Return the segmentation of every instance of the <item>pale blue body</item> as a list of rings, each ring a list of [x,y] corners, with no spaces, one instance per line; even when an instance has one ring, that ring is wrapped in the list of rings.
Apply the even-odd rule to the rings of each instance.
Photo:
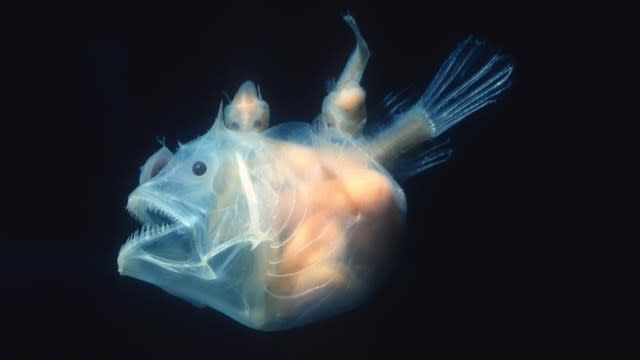
[[[508,86],[512,67],[507,58],[491,51],[474,39],[468,39],[456,48],[418,102],[401,113],[394,114],[389,126],[371,137],[361,135],[366,119],[364,92],[359,83],[368,59],[368,49],[352,17],[346,17],[359,42],[344,71],[323,103],[321,115],[314,123],[285,123],[268,129],[269,109],[252,82],[245,82],[230,105],[220,111],[211,131],[180,147],[174,155],[166,146],[149,158],[141,170],[139,186],[129,196],[127,208],[144,226],[123,245],[118,258],[119,272],[153,284],[196,305],[211,307],[248,326],[262,330],[275,330],[296,327],[336,314],[357,305],[378,286],[391,260],[389,242],[400,231],[407,201],[397,179],[414,174],[443,161],[449,156],[449,149],[429,149],[428,143],[475,111],[494,101]],[[353,169],[337,167],[343,162],[357,164],[354,169],[377,175],[390,186],[385,209],[323,215],[338,231],[340,240],[326,250],[334,253],[321,258],[327,266],[317,268],[309,276],[283,270],[283,261],[295,261],[285,256],[287,243],[311,220],[313,199],[332,199],[332,193],[314,194],[325,181],[319,173],[330,171],[332,180],[349,185]],[[401,173],[393,172],[400,160],[406,165]],[[363,241],[370,245],[364,247],[355,244]],[[312,236],[308,246],[316,246]],[[301,160],[300,155],[317,162]],[[412,158],[404,156],[412,150]]]

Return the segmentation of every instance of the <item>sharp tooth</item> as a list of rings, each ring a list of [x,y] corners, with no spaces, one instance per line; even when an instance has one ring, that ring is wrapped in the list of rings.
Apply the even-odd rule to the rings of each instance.
[[[130,215],[140,223],[142,226],[129,236],[128,240],[137,241],[142,241],[170,231],[178,226],[178,219],[174,215],[162,208],[155,205],[150,201],[141,198],[137,198],[132,202],[126,208]]]

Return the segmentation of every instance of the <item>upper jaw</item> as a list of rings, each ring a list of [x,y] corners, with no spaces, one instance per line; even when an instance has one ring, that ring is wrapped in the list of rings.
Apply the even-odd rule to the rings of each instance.
[[[126,208],[130,214],[144,226],[149,226],[155,228],[163,226],[170,226],[168,227],[179,225],[180,221],[177,212],[173,210],[174,207],[168,205],[158,197],[146,193],[134,192],[129,196]]]
[[[134,249],[138,248],[166,236],[174,236],[177,232],[182,233],[189,232],[195,223],[194,217],[188,209],[177,203],[169,202],[166,197],[157,195],[150,191],[139,188],[130,195],[126,207],[131,216],[140,222],[142,226],[131,235],[128,238],[120,251],[119,258],[124,258],[131,254],[135,253]]]
[[[180,225],[184,227],[191,228],[195,227],[202,217],[201,212],[197,206],[188,204],[183,201],[179,201],[173,198],[172,194],[161,191],[157,191],[152,187],[142,185],[130,194],[128,200],[126,207],[130,214],[143,225],[158,226],[164,224],[167,226]]]

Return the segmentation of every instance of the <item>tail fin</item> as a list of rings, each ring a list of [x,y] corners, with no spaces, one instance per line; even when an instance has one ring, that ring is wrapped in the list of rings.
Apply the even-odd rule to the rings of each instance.
[[[380,164],[394,172],[394,177],[407,178],[448,159],[452,150],[442,145],[447,143],[431,142],[437,137],[474,112],[495,101],[510,85],[509,79],[513,69],[513,65],[509,57],[491,49],[483,43],[470,37],[458,45],[441,67],[430,85],[416,103],[396,116],[391,124],[374,136],[367,150]]]
[[[443,139],[436,139],[428,145],[413,151],[404,154],[396,160],[390,169],[389,169],[399,183],[402,183],[408,179],[430,168],[445,162],[452,156],[453,150],[450,139],[447,138]]]
[[[509,87],[510,83],[509,79],[513,69],[510,58],[491,49],[484,43],[470,36],[466,40],[459,44],[439,70],[436,76],[416,105],[425,111],[435,130],[434,137],[438,136],[472,113],[493,102]]]

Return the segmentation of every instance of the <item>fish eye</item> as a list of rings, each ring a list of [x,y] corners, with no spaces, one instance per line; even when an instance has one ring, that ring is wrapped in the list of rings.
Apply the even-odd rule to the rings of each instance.
[[[262,122],[259,120],[255,120],[254,124],[254,128],[260,128],[262,126]]]
[[[229,128],[233,130],[235,130],[239,129],[239,124],[236,122],[232,122],[229,124]]]
[[[197,176],[199,176],[203,175],[206,171],[207,169],[205,164],[201,161],[197,161],[193,164],[192,169],[193,173]]]

